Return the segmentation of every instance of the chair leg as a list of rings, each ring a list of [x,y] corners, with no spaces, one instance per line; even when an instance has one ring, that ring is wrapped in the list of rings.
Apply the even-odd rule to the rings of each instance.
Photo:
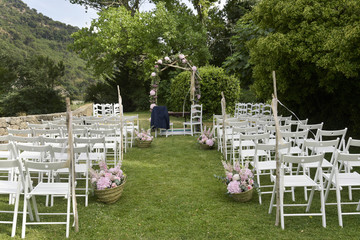
[[[270,203],[269,209],[268,213],[271,214],[274,203],[275,197],[276,191],[275,193],[276,189],[276,185],[274,184],[273,190]]]
[[[66,225],[66,238],[70,237],[69,236],[69,232],[70,220],[70,215],[71,199],[70,194],[68,195],[67,204],[67,210]]]
[[[339,226],[343,227],[342,213],[341,204],[341,198],[340,187],[338,186],[336,186],[336,196],[337,204],[338,216]]]
[[[14,210],[13,221],[12,226],[12,230],[11,237],[14,237],[15,236],[17,220],[18,212],[19,203],[20,193],[20,189],[18,186],[18,192],[17,190],[16,196]],[[23,213],[26,215],[26,212]]]

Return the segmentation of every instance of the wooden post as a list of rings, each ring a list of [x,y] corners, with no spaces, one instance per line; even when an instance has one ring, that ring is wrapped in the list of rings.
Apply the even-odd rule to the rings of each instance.
[[[68,134],[68,144],[69,146],[68,151],[68,155],[69,157],[68,162],[70,167],[69,169],[71,172],[71,192],[73,208],[75,227],[75,232],[79,232],[79,226],[78,217],[77,204],[75,188],[76,188],[75,181],[75,168],[73,143],[72,124],[72,115],[70,103],[70,98],[66,98],[66,102],[67,114],[66,113],[67,118],[66,118]]]
[[[275,152],[276,170],[276,181],[275,185],[276,189],[276,207],[277,205],[276,212],[276,218],[275,225],[277,226],[279,225],[280,215],[280,182],[281,184],[280,174],[281,162],[279,158],[278,148],[279,144],[280,137],[279,124],[277,113],[277,96],[276,79],[276,75],[274,70],[272,73],[273,78],[274,94],[273,92],[272,104],[271,104],[273,112],[275,124],[276,136]]]
[[[226,130],[225,132],[226,125],[225,127],[226,121],[226,101],[224,95],[224,94],[225,93],[221,92],[222,99],[221,100],[222,113],[223,123],[222,140],[223,144],[222,142],[223,148],[223,160],[226,160],[226,153],[225,149],[226,147],[226,141],[225,143],[226,138],[225,136]]]
[[[119,85],[117,85],[118,95],[119,108],[120,122],[120,146],[119,157],[119,161],[120,163],[123,159],[123,110],[122,99],[121,97]]]

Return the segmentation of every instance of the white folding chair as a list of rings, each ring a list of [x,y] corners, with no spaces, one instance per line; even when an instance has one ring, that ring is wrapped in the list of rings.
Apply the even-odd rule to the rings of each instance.
[[[345,150],[346,146],[345,145],[345,137],[347,130],[347,128],[340,130],[324,130],[320,129],[318,130],[316,135],[315,140],[321,141],[326,140],[333,140],[339,138],[340,140],[338,147],[339,150],[341,151]],[[334,150],[333,148],[329,147],[320,149],[324,152],[333,152]]]
[[[304,156],[300,156],[282,155],[282,164],[280,174],[280,219],[282,230],[285,226],[284,218],[291,216],[322,216],[322,226],[326,227],[325,203],[324,196],[324,191],[322,173],[322,167],[321,167],[324,156],[324,154],[318,154],[320,155]],[[304,187],[311,188],[311,193],[309,199],[306,204],[292,203],[284,203],[284,193],[286,188],[293,188],[296,187]],[[287,166],[293,164],[314,164],[317,166],[315,176],[312,178],[308,175],[304,173],[300,175],[285,175]],[[314,195],[316,189],[320,194],[320,203],[321,205],[320,212],[310,212],[310,209]],[[284,207],[303,207],[306,206],[305,213],[292,213],[284,211]],[[269,209],[269,215],[273,209],[276,192],[276,176],[273,176],[274,186]]]
[[[43,171],[48,171],[50,175],[53,175],[53,172],[59,169],[68,168],[68,162],[36,162],[25,160],[24,165],[26,171],[25,182],[25,189],[24,198],[32,201],[36,222],[28,222],[26,214],[23,214],[22,233],[22,238],[25,238],[26,228],[27,225],[37,225],[60,224],[66,224],[66,239],[69,235],[70,217],[71,196],[70,191],[70,182],[69,177],[67,182],[53,182],[55,181],[47,182],[39,181],[34,187],[33,185],[35,182],[31,180],[30,173],[29,169]],[[66,211],[61,213],[58,212],[54,213],[41,213],[39,212],[36,200],[36,196],[50,196],[48,195],[56,196],[60,196],[65,197],[67,202],[66,207]],[[40,221],[40,216],[45,216],[48,215],[66,215],[66,221]],[[24,212],[26,211],[28,202],[24,200]]]
[[[334,165],[330,174],[324,174],[324,178],[326,179],[328,183],[326,189],[325,198],[325,202],[327,202],[328,197],[331,189],[329,188],[334,185],[336,192],[336,203],[326,203],[327,205],[337,205],[339,226],[343,227],[343,223],[342,216],[345,215],[360,215],[360,201],[352,201],[351,187],[360,187],[360,174],[355,171],[351,171],[348,167],[344,173],[340,173],[338,166],[340,162],[345,162],[349,163],[354,162],[360,162],[360,154],[354,154],[342,153],[339,151],[337,151]],[[349,195],[350,201],[343,201],[341,197],[341,190],[345,187],[349,187]],[[351,212],[349,211],[343,212],[342,205],[357,205],[356,211]]]
[[[74,137],[74,143],[76,147],[87,146],[89,151],[90,164],[91,166],[95,163],[96,164],[101,160],[107,161],[106,156],[106,148],[105,137],[95,138],[80,138]],[[88,157],[86,154],[82,153],[78,156],[78,161],[86,161]],[[98,143],[98,148],[94,150],[93,146]],[[104,146],[101,150],[100,146]]]
[[[196,131],[196,126],[199,126],[201,134],[203,132],[202,123],[202,103],[201,105],[195,104],[197,105],[191,105],[190,121],[189,122],[185,122],[183,123],[184,131],[184,136],[186,132],[186,126],[190,126],[190,133],[192,137],[194,133],[200,133]]]
[[[276,146],[275,144],[269,144],[263,143],[261,144],[257,143],[255,149],[254,160],[250,163],[254,168],[256,177],[260,190],[258,194],[259,200],[259,204],[262,204],[262,194],[269,194],[273,192],[263,190],[269,188],[274,186],[272,185],[261,185],[261,176],[264,175],[271,176],[269,175],[274,175],[274,171],[276,170],[276,161],[274,158],[274,154]],[[291,143],[285,143],[277,145],[279,151],[283,150],[288,154],[290,150]],[[267,154],[265,157],[263,153]]]
[[[1,180],[0,183],[0,195],[8,195],[14,196],[15,200],[14,207],[13,211],[9,211],[3,210],[0,211],[2,218],[1,216],[0,224],[12,224],[11,237],[14,237],[16,232],[17,218],[19,211],[18,209],[19,207],[20,194],[23,192],[25,184],[24,181],[23,169],[22,165],[20,161],[16,159],[12,159],[10,160],[0,160],[0,168],[11,168],[15,169],[18,174],[17,179]],[[23,214],[26,216],[28,212],[30,217],[33,222],[33,217],[30,204],[27,211],[25,207]],[[5,214],[13,214],[13,218],[12,221],[6,220]],[[24,200],[27,201],[29,200]]]

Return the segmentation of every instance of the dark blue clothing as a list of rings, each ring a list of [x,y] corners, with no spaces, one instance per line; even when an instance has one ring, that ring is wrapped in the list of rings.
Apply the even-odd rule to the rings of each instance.
[[[159,128],[168,129],[170,128],[169,123],[169,116],[168,111],[166,106],[155,106],[152,111],[151,116],[151,128]]]

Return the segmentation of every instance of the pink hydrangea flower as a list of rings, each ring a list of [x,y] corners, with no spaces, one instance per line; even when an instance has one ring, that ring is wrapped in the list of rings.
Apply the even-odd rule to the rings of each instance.
[[[153,104],[150,105],[150,109],[152,109],[157,105],[153,103]]]
[[[182,63],[185,63],[183,64],[187,63],[187,61],[184,57],[184,59],[182,59]]]
[[[186,58],[185,57],[185,55],[183,54],[179,54],[179,58],[182,59]]]
[[[197,98],[200,99],[201,97],[201,95],[199,94],[197,94]]]
[[[151,74],[152,77],[155,77],[156,75],[155,71],[154,73],[153,71]]]
[[[236,181],[232,181],[228,184],[227,188],[228,192],[232,194],[236,193],[240,193],[241,191],[240,186],[240,182]]]
[[[151,90],[150,93],[151,96],[153,96],[157,93],[153,90]]]
[[[210,146],[210,147],[214,145],[214,143],[213,139],[207,139],[206,141],[206,145]]]
[[[101,177],[97,182],[97,189],[100,190],[108,188],[111,186],[111,180],[109,178],[105,177]]]
[[[111,188],[113,188],[117,187],[116,183],[112,183],[111,186]]]
[[[227,173],[226,174],[227,179],[231,181],[233,176],[233,174],[229,172]]]
[[[167,56],[163,59],[165,59],[165,61],[169,62],[170,60],[171,59]]]
[[[158,64],[162,64],[163,63],[161,59],[157,61]]]
[[[157,68],[160,66],[156,65],[153,67]]]
[[[194,72],[198,69],[197,68],[196,66],[193,66],[192,69]]]

